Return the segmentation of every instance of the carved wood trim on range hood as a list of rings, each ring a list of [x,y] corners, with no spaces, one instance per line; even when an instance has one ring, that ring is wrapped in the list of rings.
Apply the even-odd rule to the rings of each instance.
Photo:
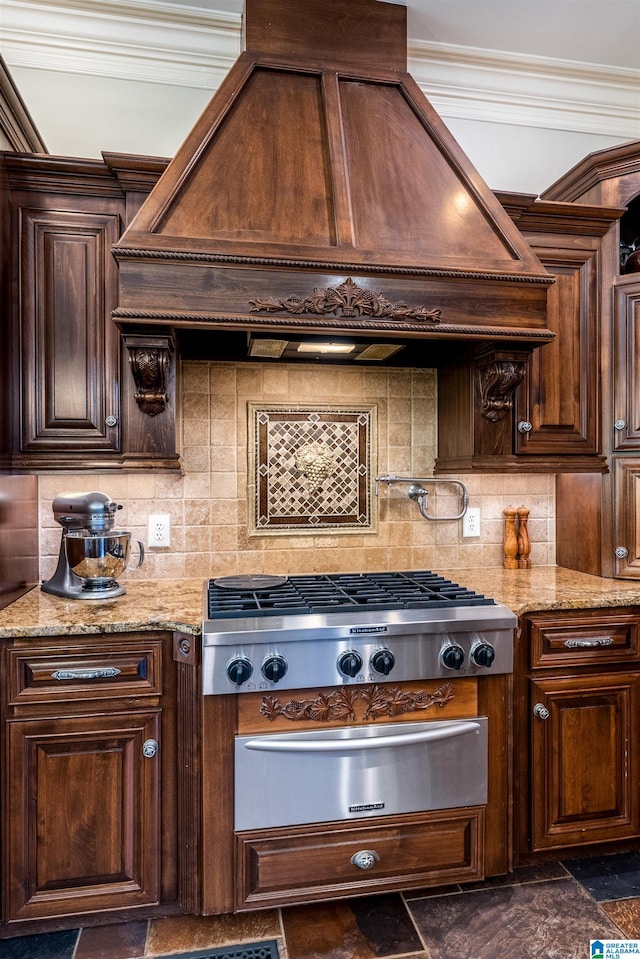
[[[245,49],[115,248],[120,274],[120,306],[113,316],[121,325],[166,325],[217,330],[301,330],[321,334],[397,335],[412,338],[528,341],[537,345],[554,337],[546,326],[546,292],[553,281],[487,185],[483,181],[406,70],[406,7],[372,0],[247,0],[244,19]],[[336,308],[319,311],[310,305],[349,282],[364,291],[351,316]],[[399,314],[392,318],[362,305],[373,300],[399,306]]]

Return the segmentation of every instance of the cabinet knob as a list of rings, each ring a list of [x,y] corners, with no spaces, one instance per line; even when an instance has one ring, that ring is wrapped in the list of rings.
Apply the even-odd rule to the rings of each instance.
[[[550,713],[546,706],[541,703],[537,703],[533,708],[533,715],[542,720],[546,720],[550,717]]]
[[[359,868],[365,870],[371,869],[380,859],[380,857],[378,853],[372,850],[361,850],[352,856],[350,862]]]
[[[625,429],[627,425],[626,421],[623,419],[617,419],[614,423],[614,429],[618,431],[621,431]]]
[[[159,746],[157,741],[153,739],[148,739],[143,743],[142,748],[142,753],[145,758],[151,758],[155,757],[158,751]]]
[[[532,423],[528,421],[520,421],[517,425],[517,429],[519,433],[525,434],[530,433],[533,429]]]
[[[105,423],[107,427],[115,427],[118,423],[118,418],[113,415],[108,415],[105,419]]]
[[[626,558],[629,554],[628,548],[621,546],[615,548],[615,557],[618,559],[622,559]]]

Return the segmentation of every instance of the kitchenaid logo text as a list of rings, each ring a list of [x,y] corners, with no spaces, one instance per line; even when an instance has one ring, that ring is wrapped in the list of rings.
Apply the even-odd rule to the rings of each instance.
[[[378,802],[374,803],[356,804],[349,806],[349,812],[356,812],[373,810],[378,809],[384,809],[385,803],[383,802]]]
[[[381,633],[387,632],[387,626],[382,625],[380,626],[369,626],[353,627],[348,631],[352,634]]]

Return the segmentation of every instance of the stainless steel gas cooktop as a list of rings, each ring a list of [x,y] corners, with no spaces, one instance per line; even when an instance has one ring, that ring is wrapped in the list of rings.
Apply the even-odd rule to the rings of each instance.
[[[205,693],[227,693],[368,682],[384,682],[506,672],[511,672],[515,615],[506,607],[430,571],[281,576],[252,575],[211,580],[205,585],[203,625],[203,688]]]

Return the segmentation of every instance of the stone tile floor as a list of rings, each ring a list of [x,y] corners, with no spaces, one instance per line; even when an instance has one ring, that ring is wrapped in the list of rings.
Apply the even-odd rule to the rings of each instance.
[[[496,956],[521,959],[588,959],[590,939],[640,939],[640,852],[519,868],[507,876],[476,883],[264,911],[235,916],[203,917],[184,916],[131,922],[0,940],[0,959],[149,959],[246,943],[276,940],[281,959],[492,959]]]

